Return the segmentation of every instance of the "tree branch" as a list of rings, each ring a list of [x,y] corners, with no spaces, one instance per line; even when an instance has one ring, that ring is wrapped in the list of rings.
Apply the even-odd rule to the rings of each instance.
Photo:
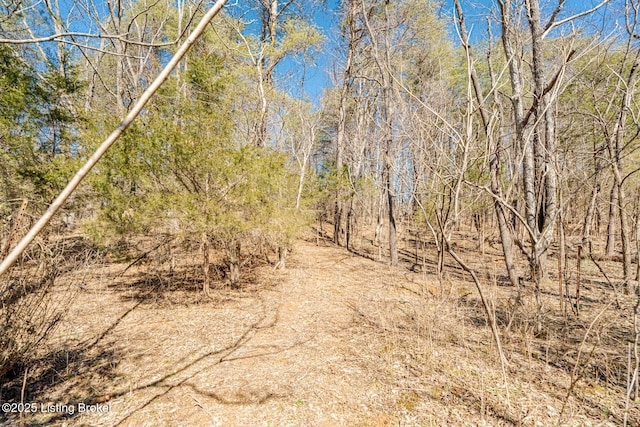
[[[610,0],[603,0],[602,2],[592,8],[577,14],[571,16],[556,22],[552,22],[555,20],[555,16],[552,16],[552,20],[547,24],[547,26],[542,34],[541,38],[544,39],[549,33],[551,31],[555,28],[564,24],[572,21],[581,17],[591,14],[610,2]]]
[[[24,39],[16,39],[0,38],[0,44],[32,44],[53,41],[57,41],[66,37],[83,37],[90,38],[118,40],[124,43],[146,47],[164,47],[174,45],[178,42],[179,38],[174,41],[162,43],[150,43],[137,41],[128,39],[123,35],[96,34],[77,32],[63,32],[44,37]]]

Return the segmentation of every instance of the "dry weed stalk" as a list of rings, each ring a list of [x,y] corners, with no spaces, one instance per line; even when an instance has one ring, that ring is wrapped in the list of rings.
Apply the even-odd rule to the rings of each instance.
[[[0,378],[4,375],[18,363],[41,342],[60,320],[61,314],[55,308],[55,304],[48,296],[55,280],[59,273],[56,267],[56,263],[40,260],[39,265],[34,266],[30,265],[26,268],[15,268],[2,277],[0,284],[0,349]]]
[[[623,423],[625,427],[628,425],[629,411],[629,406],[632,393],[635,389],[635,399],[637,399],[638,379],[640,364],[638,352],[638,345],[640,337],[640,328],[638,324],[638,309],[640,306],[640,286],[636,286],[636,291],[637,301],[634,307],[633,318],[634,337],[633,344],[629,343],[628,356],[628,366],[627,389],[625,400],[625,407]],[[631,355],[632,351],[635,364],[630,381],[629,379],[631,368]]]
[[[12,222],[12,227],[5,244],[0,255],[0,259],[6,257],[10,250],[16,237],[22,223],[22,219],[26,210],[28,204],[28,200],[24,199],[20,208],[14,218]]]
[[[508,407],[511,407],[510,401],[509,388],[506,370],[506,366],[508,362],[506,358],[502,347],[494,311],[490,307],[489,302],[485,296],[480,282],[476,274],[456,253],[447,242],[446,248],[449,253],[462,268],[471,275],[481,300],[493,336],[496,343],[497,348],[501,363],[501,367],[503,379],[507,397],[507,403]]]
[[[25,396],[25,392],[27,383],[27,379],[29,370],[30,369],[26,368],[23,377],[23,379],[20,396],[21,402],[19,403],[24,404]],[[20,411],[20,426],[23,427],[24,425],[24,411]]]
[[[571,372],[571,377],[569,387],[567,388],[567,392],[562,404],[561,410],[558,418],[561,420],[565,410],[566,406],[574,388],[577,383],[582,377],[583,371],[578,375],[578,370],[584,346],[593,328],[598,321],[614,302],[611,301],[601,310],[591,322],[583,338],[579,347],[574,366]],[[591,358],[597,345],[595,343],[589,353],[589,359]]]
[[[25,361],[37,350],[39,344],[55,329],[73,298],[73,293],[81,285],[74,280],[58,280],[63,274],[73,271],[86,271],[95,254],[92,248],[75,248],[62,240],[55,241],[38,238],[36,242],[23,256],[22,262],[0,277],[0,378]],[[53,293],[55,283],[61,283]]]

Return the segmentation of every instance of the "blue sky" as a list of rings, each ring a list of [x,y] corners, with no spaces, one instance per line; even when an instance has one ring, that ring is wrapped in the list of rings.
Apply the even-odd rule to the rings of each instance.
[[[317,10],[313,16],[315,23],[323,32],[327,39],[323,51],[317,58],[315,65],[308,65],[302,68],[299,64],[284,63],[280,71],[280,77],[291,82],[291,76],[304,76],[303,96],[308,97],[314,104],[318,105],[323,91],[332,84],[331,80],[332,66],[337,55],[338,22],[336,13],[338,0],[328,0],[325,8]],[[467,27],[471,30],[471,39],[476,41],[487,39],[487,28],[486,17],[491,14],[492,9],[497,2],[493,0],[462,0],[462,5],[467,23]],[[612,0],[610,5],[605,6],[595,15],[588,20],[592,32],[601,28],[603,19],[609,29],[613,29],[620,15],[615,15],[615,7],[620,4],[619,0]],[[589,9],[601,2],[593,0],[567,0],[558,20]],[[450,22],[454,9],[453,0],[444,0],[440,12],[442,18]],[[548,15],[550,10],[557,5],[557,0],[549,1],[543,1],[543,5],[547,5],[547,9],[543,11],[543,17]],[[499,37],[499,26],[497,22],[493,27],[494,37]],[[453,36],[455,31],[451,24],[449,36]],[[291,94],[300,95],[299,86]],[[580,21],[579,25],[586,25],[586,18]]]
[[[324,89],[332,85],[332,75],[336,70],[339,76],[341,69],[333,70],[336,65],[336,59],[342,56],[338,50],[339,26],[337,10],[340,0],[325,0],[324,5],[315,10],[312,17],[315,25],[324,33],[326,40],[321,53],[316,56],[315,63],[304,63],[294,60],[284,60],[278,68],[276,77],[282,88],[287,90],[290,94],[299,97],[306,97],[318,106]],[[486,17],[490,14],[498,0],[461,0],[467,22],[467,26],[471,31],[471,39],[476,41],[485,39],[487,35]],[[613,28],[617,19],[621,18],[621,14],[617,15],[613,12],[624,0],[611,0],[610,5],[604,7],[596,16],[589,18],[591,31],[599,30],[604,16],[608,27]],[[559,18],[560,19],[591,8],[602,0],[566,0],[564,9]],[[439,13],[441,18],[451,23],[450,27],[450,34],[444,36],[455,37],[452,21],[454,7],[453,0],[443,0]],[[550,10],[556,5],[558,0],[541,0],[547,7],[546,14],[543,10],[543,16],[548,16]],[[68,0],[62,0],[60,4],[64,15],[72,3]],[[88,30],[84,24],[76,21],[74,29],[82,31]],[[495,37],[499,37],[499,26],[497,22],[493,28]],[[245,7],[241,1],[232,10],[239,11]],[[97,1],[98,6],[104,7],[107,2]],[[578,25],[585,25],[584,18]],[[339,61],[336,66],[341,66]]]
[[[332,85],[330,76],[332,64],[336,58],[337,40],[339,36],[339,23],[337,13],[339,0],[327,0],[325,6],[315,10],[312,17],[315,25],[324,34],[326,41],[319,54],[315,55],[315,64],[301,64],[295,61],[283,61],[280,67],[278,79],[284,84],[289,84],[302,78],[305,80],[301,91],[300,85],[288,89],[289,93],[295,96],[306,97],[318,106],[323,90]]]

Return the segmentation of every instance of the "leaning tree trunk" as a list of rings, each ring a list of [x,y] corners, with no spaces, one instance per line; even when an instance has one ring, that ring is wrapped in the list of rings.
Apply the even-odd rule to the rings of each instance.
[[[137,117],[147,103],[169,76],[191,47],[195,43],[212,20],[225,4],[227,0],[218,0],[206,13],[193,31],[156,78],[138,99],[127,115],[116,129],[102,142],[98,148],[87,160],[57,197],[50,205],[46,211],[17,245],[0,264],[0,276],[4,274],[17,260],[27,247],[49,222],[55,214],[72,194],[81,182],[107,151],[118,139]]]

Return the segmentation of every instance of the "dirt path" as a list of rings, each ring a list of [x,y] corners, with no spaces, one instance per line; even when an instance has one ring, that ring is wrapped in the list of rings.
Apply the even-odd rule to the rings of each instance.
[[[367,298],[402,292],[390,284],[402,279],[400,270],[393,272],[386,266],[350,254],[343,250],[299,242],[278,285],[244,295],[231,293],[216,303],[190,305],[172,303],[170,298],[154,304],[132,298],[126,301],[127,291],[103,285],[80,296],[93,299],[93,304],[79,304],[86,312],[69,316],[87,319],[89,323],[68,325],[67,332],[78,335],[99,335],[96,344],[81,355],[76,355],[77,365],[66,371],[77,371],[48,392],[48,401],[72,403],[87,399],[109,406],[109,412],[57,418],[58,423],[137,426],[150,425],[291,426],[385,425],[386,415],[375,407],[380,401],[380,385],[362,372],[362,340],[354,340],[352,327],[357,316],[355,307]],[[101,316],[95,317],[95,310],[102,310]]]
[[[88,426],[410,426],[523,425],[610,426],[623,424],[625,388],[585,369],[570,398],[567,394],[574,362],[564,357],[578,351],[580,341],[558,354],[550,336],[535,340],[531,335],[513,334],[505,342],[510,363],[506,385],[483,311],[471,286],[463,277],[443,280],[368,260],[339,248],[301,241],[297,244],[283,273],[264,266],[248,274],[242,289],[216,288],[213,300],[204,298],[199,290],[199,267],[184,253],[175,273],[139,264],[125,271],[126,264],[110,262],[90,268],[88,272],[74,271],[68,281],[78,283],[76,298],[65,320],[42,349],[42,358],[30,365],[24,402],[49,403],[75,407],[75,413],[61,410],[38,413],[25,419],[31,425]],[[0,391],[0,396],[20,396],[22,377]],[[78,403],[98,404],[106,413],[77,413]],[[507,298],[512,289],[487,285],[486,292],[493,299],[500,294]],[[640,407],[635,402],[630,409],[631,425],[638,425]],[[18,418],[11,418],[4,425],[19,425]]]

